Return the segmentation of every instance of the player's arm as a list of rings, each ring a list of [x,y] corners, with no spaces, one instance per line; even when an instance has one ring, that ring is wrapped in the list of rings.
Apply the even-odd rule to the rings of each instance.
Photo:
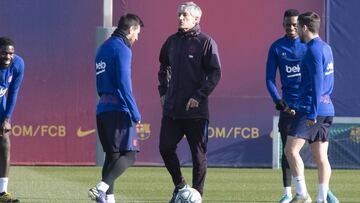
[[[221,77],[221,67],[219,55],[217,46],[216,42],[212,39],[210,37],[205,43],[205,50],[202,63],[204,68],[205,73],[207,77],[203,82],[200,87],[192,97],[193,98],[190,98],[189,102],[194,101],[193,103],[199,103],[203,100],[207,98],[214,89],[218,83]]]
[[[161,100],[161,105],[163,105],[165,101],[165,95],[167,91],[168,87],[169,79],[171,73],[169,61],[167,52],[168,42],[170,40],[167,40],[163,45],[161,49],[159,59],[160,65],[160,69],[158,73],[158,78],[159,84],[158,89]]]
[[[133,122],[138,123],[141,121],[141,116],[138,110],[137,105],[135,99],[133,95],[131,77],[131,53],[122,52],[118,52],[118,53],[115,57],[116,64],[117,82],[118,88],[123,96],[124,99],[130,112],[131,116]]]
[[[10,83],[7,96],[6,106],[5,111],[5,115],[4,113],[6,119],[10,120],[11,117],[14,110],[15,105],[17,100],[17,96],[20,89],[21,84],[23,80],[24,74],[24,62],[21,58],[17,58],[18,62],[13,73],[12,80]]]
[[[285,100],[282,99],[278,92],[276,84],[276,74],[278,67],[278,60],[276,52],[274,47],[272,46],[271,46],[268,53],[268,56],[266,64],[266,83],[267,89],[272,99],[275,104],[275,108],[278,110],[283,110],[281,111],[287,110],[288,106]]]
[[[310,107],[310,111],[308,115],[308,120],[311,120],[316,122],[317,112],[318,107],[320,103],[320,99],[322,91],[323,83],[323,77],[322,50],[318,49],[314,49],[310,55],[309,60],[307,63],[309,70],[311,82],[312,87],[311,85],[312,90],[311,95],[312,99],[312,103]]]

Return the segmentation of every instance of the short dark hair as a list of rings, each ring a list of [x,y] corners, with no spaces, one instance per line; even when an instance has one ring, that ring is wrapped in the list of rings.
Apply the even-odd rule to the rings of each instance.
[[[119,20],[117,28],[123,31],[129,30],[128,29],[132,26],[139,26],[144,27],[144,23],[143,22],[140,18],[140,17],[136,15],[131,13],[126,13],[128,14],[123,15]]]
[[[284,14],[284,18],[287,17],[299,16],[299,14],[300,14],[298,10],[294,9],[289,9],[285,11]]]
[[[320,16],[316,13],[312,11],[308,11],[308,12],[303,13],[299,15],[298,20],[299,25],[302,26],[306,25],[311,32],[314,33],[319,33],[320,28],[320,24],[321,20]]]
[[[0,47],[7,46],[13,46],[14,44],[13,40],[12,40],[8,37],[0,37]]]

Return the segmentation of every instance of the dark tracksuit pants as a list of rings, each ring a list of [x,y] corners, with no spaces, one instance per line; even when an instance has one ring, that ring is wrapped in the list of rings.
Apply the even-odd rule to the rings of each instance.
[[[283,186],[286,187],[291,187],[291,181],[292,177],[290,167],[284,152],[284,150],[286,143],[289,130],[289,129],[294,118],[295,117],[285,112],[281,112],[280,115],[278,126],[280,132],[282,143],[282,155],[281,162],[282,168],[283,182]]]
[[[177,145],[180,142],[184,135],[186,135],[187,141],[190,147],[191,153],[192,154],[193,170],[192,187],[198,190],[202,195],[207,169],[207,156],[206,158],[208,135],[208,119],[173,119],[167,116],[163,116],[161,125],[159,149],[165,165],[171,176],[174,184],[177,188],[183,187],[186,183],[180,169],[180,163],[178,157],[176,153]]]

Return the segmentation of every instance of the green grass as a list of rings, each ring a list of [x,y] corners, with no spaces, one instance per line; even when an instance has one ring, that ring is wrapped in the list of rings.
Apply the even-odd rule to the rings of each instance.
[[[99,181],[101,167],[48,167],[26,166],[13,166],[11,170],[9,186],[9,190],[24,203],[74,203],[91,202],[87,197],[87,190]],[[204,203],[222,203],[237,202],[241,203],[260,202],[277,202],[282,192],[281,170],[263,169],[209,168],[205,185]],[[165,168],[161,167],[132,167],[116,181],[115,191],[117,202],[158,203],[167,203],[170,197],[173,187],[169,176]],[[335,195],[343,202],[352,203],[359,202],[360,180],[360,170],[333,170],[331,184],[331,188]],[[314,199],[316,195],[317,185],[317,171],[312,169],[306,169],[306,179],[309,192]],[[189,183],[191,183],[191,168],[183,168],[183,172]]]

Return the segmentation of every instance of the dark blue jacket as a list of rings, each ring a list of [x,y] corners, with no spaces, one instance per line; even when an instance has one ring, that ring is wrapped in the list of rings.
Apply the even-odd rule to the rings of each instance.
[[[24,63],[23,59],[19,56],[18,55],[14,55],[14,59],[12,63],[9,67],[5,68],[0,66],[0,101],[1,105],[0,111],[1,121],[2,123],[4,118],[11,118],[16,102],[18,93],[24,76]]]
[[[139,112],[132,92],[131,69],[132,52],[130,46],[125,37],[112,36],[98,48],[95,61],[96,65],[96,81],[97,91],[100,98],[97,108],[97,114],[109,111],[118,111],[129,112],[133,122],[137,122],[141,120],[141,117]]]
[[[334,116],[335,112],[333,104],[330,96],[332,92],[334,84],[334,63],[332,51],[330,46],[318,37],[316,37],[310,41],[306,44],[308,49],[301,63],[301,67],[302,79],[299,90],[300,92],[298,103],[298,111],[307,113],[307,119],[315,120],[317,116]]]
[[[296,101],[299,99],[299,87],[301,80],[301,68],[300,63],[306,52],[306,45],[303,43],[301,43],[299,38],[293,39],[289,39],[286,35],[274,42],[271,46],[269,50],[266,66],[266,83],[268,91],[270,94],[274,103],[282,99],[286,101],[290,108],[294,109]],[[276,76],[277,69],[279,70],[281,83],[282,97],[279,93],[276,84]]]
[[[165,95],[165,100],[163,114],[173,118],[209,118],[208,101],[208,97],[220,80],[221,74],[221,68],[217,45],[215,41],[208,35],[200,31],[200,26],[197,24],[194,28],[187,32],[179,31],[169,37],[163,45],[161,49],[159,60],[160,60],[160,69],[158,76],[160,84],[158,88],[161,97]],[[191,108],[186,112],[186,105],[190,97],[200,102],[198,108]]]

